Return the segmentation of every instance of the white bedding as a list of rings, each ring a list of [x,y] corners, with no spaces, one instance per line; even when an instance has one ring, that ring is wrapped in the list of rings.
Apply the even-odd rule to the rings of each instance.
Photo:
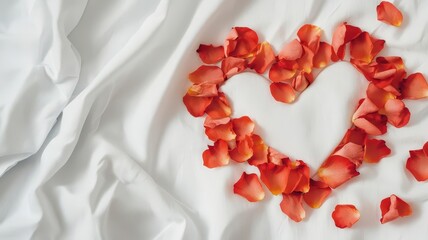
[[[428,77],[428,1],[417,0],[393,1],[404,13],[404,23],[399,29],[376,21],[376,0],[353,1],[349,0],[278,0],[274,1],[214,0],[1,0],[0,8],[0,240],[31,239],[113,239],[211,239],[331,239],[368,240],[428,239],[428,183],[418,183],[404,168],[409,150],[420,148],[428,139],[428,100],[406,101],[412,115],[409,125],[401,129],[390,127],[384,137],[394,153],[375,165],[364,164],[360,169],[361,175],[336,190],[319,210],[307,209],[307,218],[301,223],[292,222],[279,208],[280,197],[268,196],[264,201],[254,204],[232,193],[232,186],[243,170],[256,171],[251,167],[236,164],[216,169],[208,169],[202,165],[201,153],[209,142],[203,132],[203,119],[192,118],[180,100],[188,87],[187,75],[201,64],[195,51],[200,43],[221,44],[232,26],[248,26],[257,31],[261,39],[269,41],[277,51],[296,36],[297,29],[307,22],[324,28],[324,39],[330,42],[333,29],[343,21],[356,25],[388,43],[381,55],[401,55],[410,73],[418,71]],[[257,122],[257,132],[272,146],[292,157],[306,161],[315,170],[341,138],[350,124],[350,116],[358,99],[363,96],[367,82],[349,63],[338,63],[326,69],[294,105],[286,105],[275,102],[270,94],[267,81],[254,73],[244,73],[232,78],[223,88],[233,104],[234,116],[249,115]],[[414,215],[381,226],[379,202],[394,193],[413,205]],[[351,229],[337,229],[331,218],[333,207],[339,203],[354,204],[361,211],[361,220]]]

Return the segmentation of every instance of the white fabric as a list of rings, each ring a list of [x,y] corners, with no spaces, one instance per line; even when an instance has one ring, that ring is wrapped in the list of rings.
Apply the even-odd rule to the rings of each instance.
[[[402,55],[410,72],[420,71],[428,77],[428,1],[394,1],[406,16],[402,27],[396,28],[377,21],[375,7],[381,1],[319,0],[296,1],[160,0],[2,0],[0,7],[0,239],[213,239],[425,239],[428,234],[428,184],[417,182],[404,168],[409,149],[419,149],[428,138],[428,100],[405,101],[413,114],[409,125],[399,130],[389,126],[385,139],[394,153],[375,165],[363,165],[361,175],[335,191],[320,210],[307,209],[307,219],[296,224],[283,214],[279,207],[280,197],[267,196],[261,203],[249,203],[232,192],[232,186],[244,169],[253,173],[255,169],[240,163],[211,170],[202,165],[201,153],[209,142],[204,135],[201,119],[195,119],[188,114],[181,100],[188,86],[187,75],[201,64],[195,52],[199,43],[221,44],[232,26],[248,26],[254,29],[277,50],[294,38],[299,27],[308,22],[324,28],[324,39],[330,42],[333,29],[344,20],[360,27],[387,41],[387,46],[381,55]],[[257,122],[257,132],[272,146],[294,158],[303,159],[315,170],[337,143],[350,125],[350,117],[357,100],[364,95],[366,81],[349,63],[337,63],[323,71],[312,86],[292,105],[278,104],[270,95],[267,81],[254,73],[244,73],[232,78],[224,87],[234,107],[234,116],[249,115]],[[379,202],[394,193],[411,203],[415,211],[413,216],[383,225],[379,223],[380,213]],[[338,203],[356,205],[361,212],[361,219],[352,229],[342,230],[335,227],[330,214]]]

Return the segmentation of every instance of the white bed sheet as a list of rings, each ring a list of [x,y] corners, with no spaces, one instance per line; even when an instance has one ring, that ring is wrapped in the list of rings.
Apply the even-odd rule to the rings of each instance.
[[[130,239],[351,239],[355,240],[368,239],[426,239],[428,235],[428,183],[418,183],[404,168],[409,149],[419,149],[428,138],[428,100],[405,101],[413,114],[409,125],[401,129],[390,128],[384,137],[394,153],[375,165],[363,165],[361,175],[335,191],[319,210],[307,210],[307,217],[302,223],[295,223],[282,213],[279,207],[280,197],[269,196],[255,205],[232,193],[232,186],[243,170],[256,171],[251,167],[236,164],[212,170],[202,166],[201,154],[208,142],[203,132],[202,119],[195,119],[188,114],[181,100],[188,86],[186,75],[201,64],[195,52],[199,43],[221,44],[232,26],[248,26],[257,31],[261,39],[269,41],[277,51],[287,42],[295,38],[297,29],[305,23],[316,24],[324,29],[324,39],[330,42],[333,29],[344,20],[360,27],[388,43],[381,55],[402,55],[410,72],[420,71],[428,77],[428,1],[393,1],[403,12],[405,19],[401,28],[395,28],[377,21],[375,8],[380,1],[323,0],[288,1],[168,0],[2,0],[0,7],[0,239]],[[254,73],[244,73],[232,78],[223,88],[230,98],[234,108],[234,116],[249,115],[257,122],[257,132],[271,145],[292,157],[306,161],[314,171],[337,143],[350,125],[350,116],[357,100],[364,95],[366,81],[349,63],[337,63],[323,71],[312,86],[292,105],[278,104],[270,95],[267,81]],[[412,203],[415,215],[383,225],[379,224],[379,201],[393,193]],[[337,203],[355,204],[361,212],[361,220],[351,229],[342,230],[335,227],[331,217],[332,210]]]

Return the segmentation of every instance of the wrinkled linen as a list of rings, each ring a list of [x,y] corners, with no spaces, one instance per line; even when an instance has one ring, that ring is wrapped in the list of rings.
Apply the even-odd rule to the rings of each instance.
[[[189,85],[186,75],[201,64],[195,51],[200,43],[221,44],[232,26],[248,26],[257,31],[261,39],[269,41],[277,51],[294,38],[299,27],[306,23],[313,23],[324,29],[324,39],[330,42],[334,28],[343,21],[356,25],[388,43],[380,55],[398,55],[403,57],[410,73],[418,70],[428,77],[428,1],[393,1],[405,16],[402,27],[396,28],[377,21],[375,7],[381,1],[331,1],[309,0],[305,1],[149,0],[72,0],[3,0],[0,6],[0,239],[316,239],[425,239],[428,234],[428,183],[418,183],[404,168],[409,149],[419,149],[428,138],[428,100],[406,101],[412,115],[409,125],[398,130],[389,125],[385,138],[393,153],[378,164],[365,164],[360,169],[361,175],[336,190],[319,210],[307,209],[307,217],[302,223],[295,223],[282,213],[279,207],[281,197],[268,194],[265,200],[255,205],[232,193],[232,186],[243,171],[256,172],[255,168],[242,164],[207,170],[202,164],[201,154],[209,142],[203,133],[203,120],[191,117],[180,100]],[[230,79],[223,89],[230,98],[236,117],[248,115],[257,122],[256,132],[270,145],[293,158],[306,161],[315,170],[339,141],[350,124],[350,118],[358,99],[363,97],[367,82],[349,63],[337,63],[325,69],[295,104],[287,105],[275,102],[270,94],[268,80],[254,73],[243,73]],[[414,209],[413,216],[383,225],[379,224],[381,200],[393,193],[411,203]],[[335,227],[331,215],[335,204],[355,204],[361,213],[361,220],[351,229],[343,230]]]

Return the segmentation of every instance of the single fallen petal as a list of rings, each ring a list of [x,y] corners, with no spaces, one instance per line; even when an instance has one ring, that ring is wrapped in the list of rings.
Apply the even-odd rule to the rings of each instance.
[[[230,116],[232,111],[228,101],[227,100],[225,94],[221,92],[219,92],[217,97],[213,98],[211,104],[206,108],[205,112],[211,117],[215,119],[223,118],[228,117]]]
[[[279,83],[272,83],[270,86],[270,90],[272,95],[276,101],[278,101],[286,103],[290,103],[295,101],[296,97],[294,89],[288,84],[287,83],[283,83],[277,82]]]
[[[413,150],[409,151],[410,155],[411,156],[407,159],[406,166],[406,167],[410,173],[414,176],[417,181],[424,181],[428,180],[428,156],[425,152],[423,148],[419,150]]]
[[[327,66],[331,60],[333,51],[332,46],[327,43],[323,42],[321,42],[319,46],[318,50],[314,56],[313,61],[313,66],[316,68],[323,68]]]
[[[332,155],[324,161],[320,168],[318,170],[318,175],[322,181],[334,189],[346,182],[352,178],[359,175],[360,173],[356,171],[356,165],[346,158],[341,156]]]
[[[202,97],[214,97],[218,95],[217,85],[215,84],[210,83],[207,83],[203,84],[195,84],[193,85],[189,88],[187,93],[191,96]]]
[[[365,63],[369,63],[371,62],[373,58],[372,54],[371,54],[374,47],[370,36],[367,32],[362,32],[361,34],[350,42],[350,50],[351,58],[361,61]]]
[[[398,218],[412,215],[412,209],[410,205],[401,199],[397,196],[393,194],[388,198],[383,199],[380,204],[380,207],[382,216],[380,220],[382,224],[389,222]]]
[[[253,142],[251,136],[247,136],[243,139],[238,141],[236,147],[229,152],[230,158],[237,162],[244,162],[251,158],[253,154]]]
[[[204,165],[209,168],[213,168],[223,166],[228,164],[230,160],[230,157],[228,151],[228,146],[227,142],[222,140],[219,140],[214,143],[214,146],[208,146],[208,149],[203,152],[203,157]]]
[[[237,57],[243,57],[251,53],[256,47],[258,43],[258,37],[257,33],[253,30],[247,27],[234,27],[229,34],[226,39],[224,45],[225,55],[226,57],[230,56]]]
[[[264,73],[271,65],[275,60],[275,55],[271,46],[268,42],[263,42],[259,44],[258,44],[253,54],[254,55],[250,57],[248,61],[248,67],[255,70],[258,73]]]
[[[387,121],[387,117],[383,115],[381,115],[377,113],[372,113],[365,115],[356,119],[353,121],[354,125],[363,130],[368,134],[373,136],[377,135],[381,135],[387,132],[387,128],[386,125]]]
[[[301,43],[306,46],[314,52],[317,52],[320,44],[321,35],[322,33],[322,29],[317,26],[309,24],[305,24],[298,30],[297,34],[299,38]]]
[[[288,80],[294,77],[297,71],[296,69],[288,69],[281,67],[280,63],[274,63],[270,69],[269,74],[269,79],[273,82],[283,82]]]
[[[200,44],[199,49],[198,47],[197,52],[202,61],[207,64],[213,64],[218,62],[224,58],[224,50],[223,46],[218,46],[216,47],[212,45],[208,45]]]
[[[201,84],[206,83],[219,84],[223,82],[224,80],[223,73],[222,71],[219,67],[215,66],[211,66],[203,65],[198,68],[198,69],[188,75],[189,80],[195,84]]]
[[[397,27],[401,26],[401,24],[403,20],[403,16],[400,10],[395,7],[392,3],[386,1],[382,1],[377,7],[377,18],[378,20]]]
[[[232,122],[226,122],[228,123],[218,125],[212,128],[205,127],[205,133],[210,140],[215,141],[219,140],[220,139],[226,141],[230,141],[235,139],[236,137],[236,135],[234,131],[233,130]]]
[[[296,61],[298,65],[299,69],[307,73],[309,73],[312,71],[313,65],[314,53],[312,50],[305,46],[303,46],[303,55],[298,59]]]
[[[367,98],[371,100],[378,108],[384,108],[385,105],[387,101],[391,100],[389,99],[394,99],[397,97],[396,96],[376,86],[375,84],[371,83],[370,83],[366,91],[367,95]]]
[[[239,195],[245,198],[250,202],[257,202],[263,200],[265,196],[265,193],[262,187],[257,175],[253,173],[252,174],[248,174],[244,171],[243,173],[238,181],[234,184],[233,189],[234,193]]]
[[[252,135],[253,145],[253,154],[251,158],[248,161],[249,164],[252,165],[256,166],[268,162],[268,147],[264,142],[261,137],[255,134]]]
[[[240,140],[252,134],[254,130],[255,126],[254,122],[247,116],[243,116],[243,117],[233,119],[232,121],[233,125],[233,129],[236,134],[237,134],[238,138],[238,140]]]
[[[281,210],[291,219],[296,222],[300,222],[304,219],[306,215],[302,205],[303,194],[301,193],[292,193],[290,194],[283,194],[283,199],[280,204]]]
[[[279,51],[278,58],[281,60],[295,60],[300,58],[303,54],[303,48],[300,42],[296,39],[285,45],[284,46],[280,52]]]
[[[391,151],[387,146],[384,140],[372,139],[367,139],[366,142],[364,152],[364,161],[368,163],[377,163],[383,158],[389,155],[390,155]]]
[[[207,115],[204,121],[204,127],[209,128],[213,128],[220,125],[229,123],[231,119],[228,117],[218,119],[214,119]]]
[[[290,169],[288,166],[284,165],[279,166],[272,163],[265,163],[257,166],[260,172],[260,177],[262,181],[271,192],[275,195],[281,194],[285,189],[290,171]]]
[[[352,128],[348,129],[344,137],[341,142],[343,144],[344,144],[351,142],[360,145],[364,145],[365,141],[366,141],[367,135],[364,130],[354,127],[350,127]]]
[[[245,59],[242,58],[228,57],[222,61],[221,68],[226,78],[227,79],[228,79],[234,75],[243,71],[246,69],[246,63]]]
[[[402,93],[402,98],[407,99],[418,99],[427,98],[428,96],[428,84],[424,76],[420,73],[416,73],[409,75],[407,78],[402,81],[401,89]]]
[[[336,226],[339,228],[351,228],[360,218],[360,214],[357,208],[353,205],[336,205],[335,209],[332,214],[332,217],[334,221]]]
[[[192,116],[197,117],[203,116],[207,107],[210,105],[213,99],[212,97],[200,97],[190,96],[187,92],[186,94],[183,98],[183,102],[185,105],[188,111]]]
[[[303,200],[307,203],[309,207],[314,208],[318,208],[324,203],[327,198],[331,193],[331,188],[326,184],[320,181],[316,181],[311,179],[310,182],[310,187],[308,192],[303,195]]]
[[[398,99],[391,99],[386,102],[384,109],[384,111],[389,123],[398,128],[400,128],[404,126],[408,123],[410,119],[410,114],[411,116],[409,109],[405,106],[404,102]]]
[[[350,25],[349,25],[345,22],[344,22],[337,27],[333,35],[332,42],[332,46],[335,53],[337,57],[341,60],[343,60],[345,55],[345,45],[349,42],[354,39],[362,32],[360,28]]]
[[[352,162],[358,167],[362,164],[364,156],[364,146],[350,142],[345,144],[340,148],[340,149],[336,151],[333,155],[341,156],[346,158],[350,160]]]

